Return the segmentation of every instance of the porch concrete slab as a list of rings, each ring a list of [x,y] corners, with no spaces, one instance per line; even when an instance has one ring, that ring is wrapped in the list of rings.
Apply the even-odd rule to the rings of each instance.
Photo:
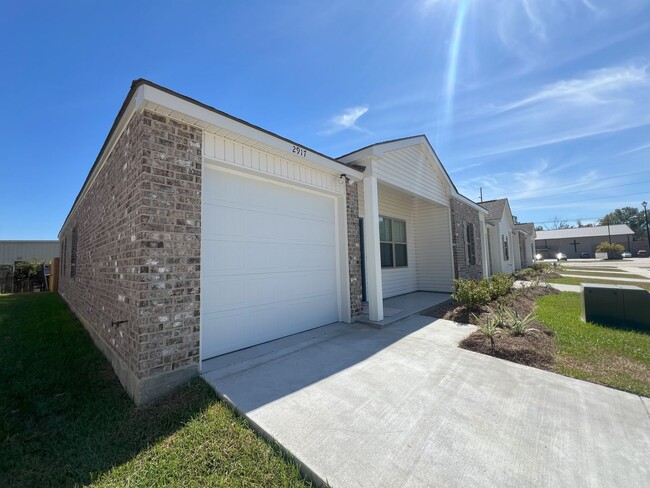
[[[384,319],[381,321],[371,321],[369,317],[367,304],[364,304],[363,312],[359,318],[359,322],[365,324],[381,328],[399,321],[452,299],[450,293],[424,292],[414,292],[406,294],[388,298],[383,300],[384,310]]]
[[[647,400],[635,395],[463,350],[456,346],[475,327],[416,315],[385,329],[348,326],[320,339],[312,336],[303,347],[294,346],[249,367],[236,363],[203,375],[206,380],[257,427],[288,450],[319,481],[338,487],[472,486],[484,487],[557,486],[587,487],[602,486],[646,487],[650,478],[650,417]]]

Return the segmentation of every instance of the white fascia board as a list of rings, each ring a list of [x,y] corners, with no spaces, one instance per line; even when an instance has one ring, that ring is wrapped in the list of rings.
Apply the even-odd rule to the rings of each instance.
[[[357,162],[375,156],[374,149],[375,146],[372,146],[349,154],[341,158],[337,159],[339,161],[343,164],[347,164]]]
[[[233,119],[207,109],[189,101],[180,98],[151,86],[143,85],[143,98],[150,102],[187,115],[211,125],[225,129],[257,141],[263,144],[291,155],[295,145],[306,150],[305,160],[320,169],[332,174],[340,174],[344,173],[353,180],[361,180],[364,175],[360,172],[322,156],[303,146],[270,134]]]

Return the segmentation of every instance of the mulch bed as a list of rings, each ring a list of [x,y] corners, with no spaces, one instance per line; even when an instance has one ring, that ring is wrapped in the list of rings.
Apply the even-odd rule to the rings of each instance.
[[[495,338],[495,344],[493,348],[488,337],[480,329],[474,332],[458,345],[462,348],[523,364],[544,369],[550,369],[554,361],[555,351],[554,332],[535,320],[529,327],[536,330],[521,336],[514,336],[508,328],[503,328]],[[453,301],[443,304],[422,313],[422,315],[464,323],[479,325],[477,318],[483,324],[488,316],[501,304],[510,309],[516,311],[522,319],[535,309],[535,300],[541,296],[561,293],[554,288],[541,287],[515,289],[508,295],[490,303],[479,310],[471,312],[461,305]]]

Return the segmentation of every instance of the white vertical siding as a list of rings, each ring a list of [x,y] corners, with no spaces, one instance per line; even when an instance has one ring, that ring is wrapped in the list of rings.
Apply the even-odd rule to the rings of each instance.
[[[415,230],[413,197],[385,187],[379,187],[379,211],[382,216],[395,218],[406,222],[407,240],[407,252],[408,266],[397,268],[382,268],[383,295],[384,298],[413,292],[418,290],[417,275],[417,257],[415,251]]]
[[[379,187],[379,211],[382,216],[391,217],[406,221],[408,266],[404,268],[382,269],[383,297],[386,298],[415,291],[432,291],[447,292],[451,291],[453,275],[449,221],[449,208],[436,205],[384,186]],[[363,192],[359,193],[359,214],[363,217]]]
[[[451,240],[449,221],[449,208],[418,200],[415,213],[415,230],[416,238],[415,243],[418,266],[417,273],[419,291],[452,292],[453,280],[452,252],[450,244]]]
[[[448,205],[450,192],[449,186],[438,169],[430,159],[423,149],[422,145],[417,145],[386,152],[381,159],[373,163],[373,175],[390,184],[414,194],[444,205]]]
[[[281,156],[260,150],[226,138],[203,131],[203,155],[208,158],[228,163],[240,167],[245,168],[249,171],[269,175],[292,182],[340,194],[345,194],[345,186],[337,175],[330,174]]]

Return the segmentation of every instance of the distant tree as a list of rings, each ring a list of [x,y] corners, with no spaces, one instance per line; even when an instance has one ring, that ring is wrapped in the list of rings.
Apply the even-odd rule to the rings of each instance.
[[[548,227],[549,230],[566,229],[573,228],[573,226],[569,225],[567,221],[565,220],[560,219],[559,217],[555,217],[550,227]]]
[[[595,225],[592,223],[583,224],[581,220],[579,218],[576,223],[576,224],[578,228],[588,227],[592,227]]]
[[[518,216],[513,215],[512,218],[513,218],[513,222],[514,224],[518,224],[520,223],[517,217]]]
[[[628,225],[633,232],[639,237],[643,237],[645,234],[645,222],[643,213],[640,209],[632,207],[622,207],[624,208],[617,209],[605,215],[598,221],[599,225],[605,225],[624,224]]]
[[[598,252],[605,252],[615,254],[620,254],[624,252],[625,248],[622,244],[616,243],[609,243],[608,241],[604,241],[597,245],[596,250]]]
[[[545,228],[541,225],[539,225],[535,227],[535,230],[538,231],[543,231],[544,229]]]

